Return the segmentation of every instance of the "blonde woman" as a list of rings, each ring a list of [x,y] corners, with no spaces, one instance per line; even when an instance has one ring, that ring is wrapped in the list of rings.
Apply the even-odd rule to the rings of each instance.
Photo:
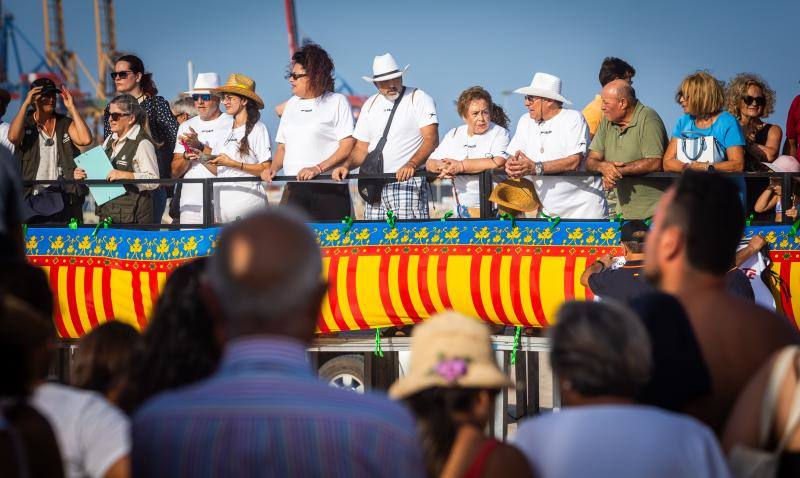
[[[727,111],[737,119],[745,136],[745,168],[750,171],[757,171],[758,163],[764,162],[771,163],[778,157],[782,136],[782,129],[777,125],[767,123],[762,120],[767,117],[774,111],[775,93],[760,76],[749,73],[737,74],[729,83],[725,91]]]
[[[734,116],[723,110],[725,103],[723,83],[704,71],[699,71],[686,77],[682,82],[676,94],[675,101],[681,105],[685,114],[677,121],[671,139],[664,156],[663,165],[664,170],[670,172],[681,172],[686,169],[727,172],[742,172],[744,167],[744,148],[746,141],[738,122]],[[713,136],[720,148],[720,152],[724,155],[724,161],[713,163],[692,161],[685,163],[677,158],[680,139],[686,132],[704,136]]]

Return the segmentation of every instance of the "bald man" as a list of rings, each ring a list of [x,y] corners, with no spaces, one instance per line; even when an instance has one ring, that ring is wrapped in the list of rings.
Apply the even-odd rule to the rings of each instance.
[[[601,93],[603,119],[590,145],[586,166],[588,170],[601,173],[603,177],[603,185],[606,190],[616,189],[622,214],[625,219],[648,219],[653,215],[657,202],[669,184],[669,180],[635,177],[662,170],[662,158],[668,142],[668,138],[663,122],[657,113],[637,100],[634,88],[626,80],[615,80],[605,85]]]
[[[133,424],[133,476],[327,476],[332,477],[377,476],[401,477],[426,475],[413,419],[403,407],[382,397],[337,389],[320,382],[306,360],[306,347],[313,338],[326,285],[322,277],[321,251],[311,230],[298,218],[302,213],[283,208],[261,213],[229,226],[222,233],[216,253],[209,262],[208,279],[218,307],[228,340],[218,372],[199,384],[158,396],[139,409]]]
[[[798,336],[788,320],[726,291],[724,276],[734,264],[736,249],[744,229],[744,217],[736,184],[720,175],[687,171],[663,196],[658,206],[645,246],[645,273],[648,279],[660,289],[675,296],[685,308],[711,377],[711,393],[691,403],[683,411],[693,415],[720,433],[735,401],[749,379],[772,354],[784,346],[798,342]]]

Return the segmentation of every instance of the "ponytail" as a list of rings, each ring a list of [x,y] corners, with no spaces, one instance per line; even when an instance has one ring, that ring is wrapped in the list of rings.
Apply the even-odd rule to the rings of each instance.
[[[507,130],[509,126],[509,118],[502,107],[494,103],[492,103],[491,107],[490,120],[495,124]]]
[[[247,118],[245,126],[245,133],[239,144],[238,151],[240,155],[244,156],[249,154],[251,150],[249,144],[249,135],[255,125],[260,119],[260,112],[256,103],[251,99],[248,100],[245,106],[247,114]]]
[[[140,86],[144,94],[149,97],[153,97],[158,94],[158,90],[152,78],[152,73],[146,72],[143,62],[138,56],[132,55],[123,55],[118,58],[115,63],[122,62],[127,62],[132,72],[143,74],[140,82]]]

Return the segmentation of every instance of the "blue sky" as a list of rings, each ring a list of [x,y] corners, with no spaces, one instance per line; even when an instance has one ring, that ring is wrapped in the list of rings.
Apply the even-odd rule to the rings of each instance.
[[[541,1],[406,0],[389,2],[378,0],[295,0],[300,34],[320,44],[332,55],[338,72],[359,94],[373,94],[374,87],[360,78],[371,71],[372,57],[389,51],[404,65],[411,64],[405,83],[422,88],[436,100],[440,115],[440,134],[461,123],[454,110],[454,101],[463,89],[476,84],[486,87],[507,110],[513,122],[524,112],[520,96],[501,93],[528,84],[534,71],[548,72],[563,78],[563,94],[573,102],[572,108],[581,109],[599,89],[597,71],[604,56],[619,56],[638,69],[634,85],[641,100],[659,112],[670,132],[681,111],[672,98],[683,76],[702,67],[724,81],[743,70],[761,73],[777,93],[776,110],[770,120],[784,128],[789,104],[800,91],[796,31],[800,2],[793,0],[765,0],[754,2],[712,0],[687,2],[646,0],[607,2],[577,0]],[[289,96],[289,86],[283,78],[289,60],[283,0],[239,0],[232,2],[202,0],[116,1],[118,48],[138,53],[155,78],[161,94],[170,99],[187,87],[187,60],[194,62],[195,72],[218,71],[223,78],[234,71],[248,74],[257,81],[257,90],[268,105],[262,117],[274,135],[278,122],[271,109]],[[96,73],[92,0],[68,0],[64,2],[67,42]],[[39,48],[43,47],[41,1],[5,0],[4,8],[14,14],[18,25]],[[28,49],[20,48],[27,69],[38,63]],[[14,113],[13,104],[5,120]]]

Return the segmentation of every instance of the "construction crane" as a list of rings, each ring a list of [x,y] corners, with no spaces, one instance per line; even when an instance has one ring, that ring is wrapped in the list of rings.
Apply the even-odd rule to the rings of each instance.
[[[95,25],[96,33],[96,40],[98,64],[98,85],[95,94],[98,99],[105,99],[113,93],[113,83],[108,80],[108,75],[113,69],[113,65],[114,59],[117,55],[115,26],[113,0],[94,0]]]

